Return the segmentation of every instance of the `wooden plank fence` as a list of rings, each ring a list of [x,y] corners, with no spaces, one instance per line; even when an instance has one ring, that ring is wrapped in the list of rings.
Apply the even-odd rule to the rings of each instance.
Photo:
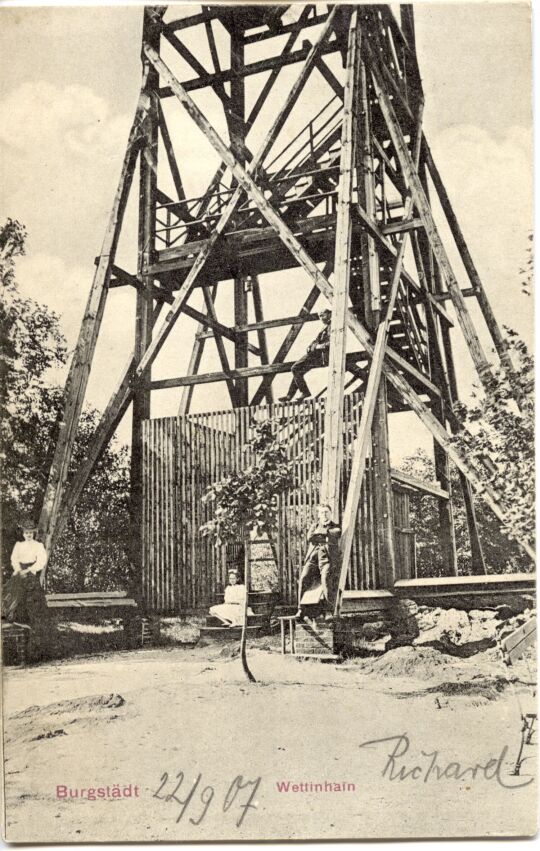
[[[210,508],[201,501],[208,486],[249,463],[247,444],[254,423],[269,418],[278,422],[278,434],[294,467],[295,487],[281,500],[277,535],[274,543],[277,554],[280,597],[285,604],[296,600],[298,571],[305,553],[305,534],[314,515],[319,493],[324,431],[325,399],[309,399],[304,401],[148,420],[143,423],[143,586],[146,603],[151,611],[172,613],[206,607],[214,601],[225,585],[227,565],[238,559],[238,547],[217,548],[200,534],[199,528],[210,516]],[[348,582],[351,589],[372,589],[378,587],[377,551],[371,469],[368,462],[359,508]],[[360,422],[361,394],[345,396],[343,424],[344,453],[342,490],[340,504],[342,510],[350,472],[352,446]],[[407,505],[408,495],[400,487],[394,490],[394,505],[397,522],[396,546],[400,562],[399,578],[409,577],[413,560],[410,539],[403,531],[408,527]]]

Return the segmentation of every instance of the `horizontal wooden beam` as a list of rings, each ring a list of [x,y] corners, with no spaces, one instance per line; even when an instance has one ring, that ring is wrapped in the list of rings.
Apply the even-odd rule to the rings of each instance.
[[[403,173],[407,180],[417,210],[423,221],[425,230],[431,249],[444,276],[448,290],[451,295],[458,321],[480,380],[489,393],[493,375],[491,367],[468,310],[448,255],[439,233],[429,202],[414,164],[392,101],[383,83],[380,65],[374,59],[371,64],[372,79],[380,110],[384,118]]]
[[[229,250],[235,255],[242,259],[247,251],[251,250],[258,254],[266,248],[265,243],[273,247],[276,242],[276,232],[272,227],[263,226],[255,228],[225,232],[223,236],[223,251]],[[166,249],[160,252],[156,263],[144,270],[145,274],[158,276],[168,271],[175,271],[181,267],[188,267],[193,264],[197,254],[207,243],[209,239],[201,239]],[[332,238],[334,234],[335,216],[331,215],[324,215],[299,220],[292,225],[293,234],[303,238],[322,238],[326,229]]]
[[[395,581],[394,590],[396,595],[413,598],[434,596],[438,597],[463,595],[468,596],[476,596],[497,593],[501,594],[534,593],[536,589],[536,573],[532,573],[474,575],[410,579]]]
[[[151,47],[146,46],[144,52],[164,78],[168,80],[176,96],[230,169],[234,177],[252,199],[270,225],[274,227],[284,244],[328,300],[332,304],[333,289],[325,275],[317,266],[276,211],[272,207],[250,174],[246,172],[194,102]],[[490,486],[483,482],[475,469],[454,447],[446,430],[392,362],[396,357],[390,350],[383,371],[404,399],[419,416],[449,457],[466,476],[501,521],[505,521],[505,510],[499,496]],[[353,334],[371,356],[374,351],[374,345],[370,334],[351,309],[346,318]],[[410,180],[410,186],[415,202],[423,214],[426,201],[422,188],[417,192],[414,185],[420,182],[414,169],[404,168]],[[135,378],[141,381],[147,371],[149,358],[148,351],[136,369]],[[374,76],[380,101],[392,109],[392,105]],[[519,543],[531,558],[535,559],[535,553],[528,541],[520,537]],[[402,135],[399,142],[406,152],[407,162],[403,164],[409,166],[410,155]],[[156,354],[166,335],[159,342],[151,341]],[[395,129],[397,122],[393,114],[388,126]],[[452,282],[447,277],[447,284],[452,292]],[[423,218],[426,225],[430,209]]]
[[[171,292],[154,284],[150,286],[143,284],[136,276],[129,273],[116,265],[112,265],[111,269],[114,276],[109,285],[110,289],[118,288],[124,286],[131,286],[138,290],[151,293],[152,297],[159,301],[165,301],[168,303],[172,303],[174,299]]]
[[[290,361],[285,363],[271,364],[262,364],[251,367],[232,369],[228,373],[221,372],[205,373],[194,375],[190,375],[174,378],[155,380],[150,382],[146,382],[144,386],[153,390],[167,389],[181,387],[221,382],[230,379],[234,380],[272,374],[289,372],[295,361]]]
[[[355,213],[369,232],[385,249],[393,258],[396,258],[398,251],[392,243],[382,232],[377,225],[368,215],[361,205],[357,204],[354,209]],[[403,268],[401,274],[403,281],[413,288],[419,295],[421,299],[427,299],[432,305],[442,319],[446,322],[449,327],[453,327],[453,323],[449,315],[442,305],[438,303],[432,294],[423,289],[417,281]]]
[[[436,301],[441,302],[452,301],[452,296],[448,293],[438,293],[433,296]],[[466,288],[461,290],[462,297],[473,297],[477,295],[476,289],[472,288]]]
[[[192,307],[186,304],[183,307],[182,312],[200,323],[208,326],[220,335],[233,342],[236,342],[237,336],[236,330],[225,325],[216,320],[210,315],[203,313]],[[255,346],[249,343],[249,350],[255,355],[260,356],[260,350]],[[214,336],[213,332],[207,336]],[[207,332],[202,332],[201,337]]]
[[[391,474],[392,480],[411,489],[425,493],[441,499],[449,500],[450,496],[449,492],[441,488],[434,482],[427,482],[416,478],[396,469],[392,469]]]
[[[295,325],[302,325],[308,322],[319,321],[319,313],[311,313],[303,316],[299,315],[286,317],[279,319],[271,319],[240,326],[234,326],[234,331],[239,332],[249,332],[264,329]]]
[[[231,370],[227,373],[219,372],[184,376],[175,378],[154,380],[143,385],[153,390],[166,389],[225,381],[228,378],[239,379],[290,372],[295,360],[285,362],[276,362],[269,364],[261,364],[251,367],[245,367]],[[367,353],[360,351],[347,354],[349,364],[353,361],[360,363],[367,363],[369,359]]]
[[[296,22],[282,25],[275,29],[244,36],[244,44],[247,45],[282,36],[289,33],[293,32],[295,28]],[[328,14],[315,15],[307,19],[304,23],[302,29],[306,29],[323,23],[327,20]]]
[[[271,57],[247,64],[243,68],[239,69],[236,76],[246,77],[252,75],[261,73],[279,67],[305,61],[311,49],[311,43],[305,42],[303,47],[284,56]],[[208,74],[181,83],[182,87],[188,92],[207,87],[211,87],[220,83],[230,82],[234,75],[232,69],[226,69],[218,73]],[[321,48],[321,54],[327,54],[339,51],[339,45],[333,40]],[[174,93],[169,85],[159,89],[158,93],[161,98],[171,97]]]
[[[381,226],[381,231],[385,236],[391,234],[400,233],[423,227],[422,219],[416,218],[407,222],[399,221]]]
[[[203,24],[207,21],[216,20],[218,19],[218,15],[205,10],[203,13],[189,16],[170,22],[163,26],[163,30],[164,34],[166,31],[173,32]]]

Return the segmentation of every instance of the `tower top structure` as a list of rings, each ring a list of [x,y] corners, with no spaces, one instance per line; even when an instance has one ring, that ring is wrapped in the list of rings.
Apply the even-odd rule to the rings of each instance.
[[[234,409],[273,403],[274,376],[291,371],[291,351],[303,326],[317,320],[316,303],[332,309],[327,376],[321,498],[336,511],[341,496],[343,394],[361,389],[363,402],[344,514],[343,565],[346,570],[367,456],[376,469],[375,501],[380,571],[389,584],[395,575],[388,440],[388,415],[398,411],[413,411],[434,436],[437,477],[441,487],[441,541],[447,573],[456,572],[456,562],[448,468],[449,458],[461,470],[476,568],[484,569],[470,489],[478,487],[498,517],[504,514],[498,495],[481,485],[474,469],[456,452],[451,440],[458,389],[450,335],[452,325],[461,329],[480,380],[489,385],[490,367],[466,302],[476,298],[503,367],[512,373],[510,357],[422,128],[424,97],[416,53],[413,8],[402,4],[398,20],[388,4],[257,6],[144,7],[141,90],[112,208],[66,387],[63,413],[40,522],[41,532],[50,547],[121,418],[132,405],[132,505],[135,530],[140,524],[142,422],[150,416],[152,393],[178,388],[178,414],[187,416],[197,385],[221,383]],[[134,351],[105,410],[85,459],[68,482],[68,470],[105,303],[117,287],[132,287],[136,301]],[[184,374],[155,381],[151,371],[180,315],[194,322],[189,366]],[[136,269],[119,268],[115,257],[126,205],[138,165],[139,222]],[[303,285],[295,275],[291,296],[306,288],[301,299],[283,305],[282,315],[264,318],[265,287],[294,270],[302,269]],[[458,282],[432,209],[431,198],[437,196],[469,279],[466,287]],[[212,157],[193,150],[182,157],[182,127],[194,128]],[[214,344],[221,367],[219,372],[201,372],[204,349]],[[229,319],[219,314],[219,292],[228,286]],[[288,329],[274,352],[267,339],[269,330]],[[193,194],[186,188],[198,181],[205,186]]]

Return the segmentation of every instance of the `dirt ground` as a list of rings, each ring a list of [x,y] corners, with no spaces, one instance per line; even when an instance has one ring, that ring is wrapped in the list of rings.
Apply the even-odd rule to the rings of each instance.
[[[504,669],[494,649],[467,659],[452,658],[430,647],[398,648],[377,659],[352,660],[336,665],[281,656],[275,638],[259,639],[250,651],[250,663],[258,683],[247,684],[234,645],[176,646],[105,654],[4,671],[5,835],[12,842],[164,840],[435,837],[532,835],[536,828],[536,746],[531,747],[520,778],[509,775],[520,735],[517,704],[504,678]],[[58,797],[58,787],[79,791],[79,797]],[[79,790],[103,790],[93,800]],[[279,791],[278,784],[290,782],[289,791]],[[489,767],[473,774],[475,764]]]

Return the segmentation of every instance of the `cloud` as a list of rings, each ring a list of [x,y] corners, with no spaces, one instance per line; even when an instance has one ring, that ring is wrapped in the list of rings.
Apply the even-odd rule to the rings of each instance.
[[[0,156],[3,190],[1,215],[17,218],[25,224],[29,233],[28,250],[56,255],[71,263],[92,261],[101,240],[125,148],[130,120],[127,114],[115,114],[104,99],[85,86],[78,85],[56,86],[44,81],[24,82],[4,97],[0,104],[3,121],[0,127]]]
[[[111,115],[108,103],[85,86],[69,85],[62,88],[40,80],[25,83],[7,95],[0,104],[0,109],[4,117],[0,130],[0,138],[8,147],[31,157],[55,150],[64,157],[67,152],[90,158],[110,155],[116,149],[118,132],[125,129],[125,117]]]

